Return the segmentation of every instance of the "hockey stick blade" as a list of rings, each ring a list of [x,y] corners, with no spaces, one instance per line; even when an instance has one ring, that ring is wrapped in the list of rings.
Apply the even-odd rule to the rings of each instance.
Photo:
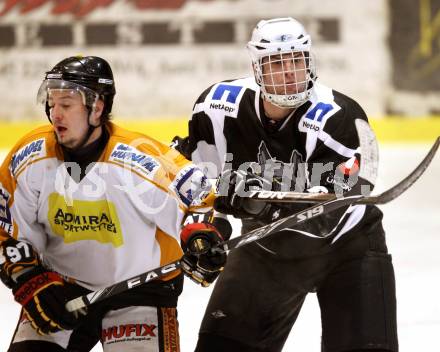
[[[375,204],[379,205],[388,203],[398,197],[414,184],[426,170],[435,156],[440,144],[440,138],[439,136],[421,163],[405,178],[393,187],[379,194],[365,197],[357,202],[359,204]],[[251,191],[248,197],[254,201],[262,201],[270,203],[315,203],[337,199],[337,197],[333,194],[319,194],[296,192],[257,191]]]

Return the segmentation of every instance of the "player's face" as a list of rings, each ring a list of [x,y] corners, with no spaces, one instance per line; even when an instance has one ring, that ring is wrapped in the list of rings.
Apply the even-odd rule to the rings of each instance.
[[[69,148],[74,148],[80,144],[88,133],[89,125],[89,112],[85,105],[84,105],[82,96],[78,91],[65,89],[51,89],[48,94],[48,103],[50,110],[50,115],[58,141],[62,145]],[[95,118],[96,113],[92,112],[91,120],[97,119]]]
[[[287,95],[300,93],[306,90],[307,67],[306,58],[303,52],[291,52],[280,54],[267,56],[262,59],[263,82],[268,94]]]

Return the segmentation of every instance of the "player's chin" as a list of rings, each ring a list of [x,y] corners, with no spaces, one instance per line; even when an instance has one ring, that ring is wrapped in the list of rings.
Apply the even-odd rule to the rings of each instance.
[[[77,141],[71,138],[69,138],[66,136],[61,136],[61,137],[57,135],[57,139],[59,144],[67,148],[75,148],[78,143],[77,142]]]

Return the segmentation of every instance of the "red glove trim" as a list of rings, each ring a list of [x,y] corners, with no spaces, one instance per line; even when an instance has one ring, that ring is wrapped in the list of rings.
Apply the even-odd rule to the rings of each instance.
[[[213,232],[222,240],[224,239],[223,238],[217,229],[212,225],[208,223],[193,223],[186,225],[182,230],[180,236],[182,242],[186,244],[193,234],[200,231],[203,232]]]
[[[53,284],[58,285],[63,285],[63,280],[60,275],[54,272],[46,272],[32,278],[23,284],[14,294],[15,300],[23,306],[25,306],[38,292],[47,287]]]

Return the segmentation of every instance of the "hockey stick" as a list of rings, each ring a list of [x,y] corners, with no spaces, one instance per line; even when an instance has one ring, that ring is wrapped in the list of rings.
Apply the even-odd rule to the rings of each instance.
[[[287,217],[253,230],[241,236],[223,242],[210,250],[216,252],[226,252],[252,242],[259,240],[283,229],[309,220],[318,216],[332,211],[346,205],[350,205],[363,198],[362,194],[328,201],[308,208],[305,210],[294,214]],[[151,281],[165,275],[182,267],[182,263],[179,259],[168,264],[143,273],[139,275],[104,288],[76,298],[66,303],[66,309],[71,312],[81,309],[115,295]]]
[[[281,230],[312,219],[320,215],[328,213],[339,208],[357,203],[361,203],[363,199],[372,197],[361,195],[352,195],[347,197],[332,199],[306,209],[251,231],[243,235],[221,243],[211,250],[218,252],[226,252],[266,237]],[[71,312],[81,309],[120,293],[151,281],[176,270],[181,268],[182,264],[180,260],[176,260],[166,265],[151,270],[139,275],[107,287],[76,298],[66,303],[66,309]],[[434,145],[424,159],[413,172],[395,186],[375,197],[379,197],[385,203],[394,199],[407,190],[423,173],[429,165],[435,154],[440,144],[440,136]]]
[[[424,172],[430,164],[438,149],[440,144],[440,137],[438,137],[428,153],[420,164],[408,176],[393,187],[377,195],[367,196],[357,202],[357,204],[375,204],[379,205],[388,203],[396,198],[414,184]],[[323,193],[319,194],[296,192],[257,191],[250,191],[248,197],[254,201],[263,201],[267,203],[317,203],[337,199],[336,194],[327,194]]]
[[[66,303],[66,311],[73,312],[79,310],[110,297],[156,279],[176,270],[181,268],[180,260],[177,260],[162,266],[151,270],[134,277],[130,278],[107,287],[76,298],[71,300]]]

